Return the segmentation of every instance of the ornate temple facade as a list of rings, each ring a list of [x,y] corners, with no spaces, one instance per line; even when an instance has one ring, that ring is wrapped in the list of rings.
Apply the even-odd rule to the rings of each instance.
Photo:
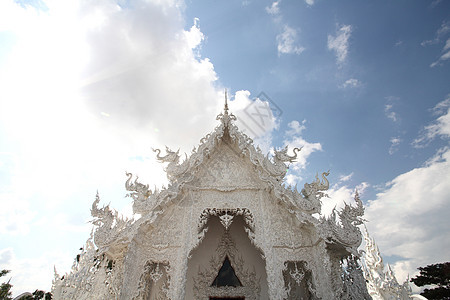
[[[132,220],[123,219],[109,206],[98,208],[100,198],[98,194],[92,206],[94,230],[82,251],[76,258],[71,272],[62,276],[56,273],[52,291],[55,299],[284,299],[370,299],[362,269],[358,249],[362,241],[362,234],[357,226],[362,224],[363,206],[356,193],[354,206],[345,205],[342,210],[333,212],[329,218],[318,218],[321,208],[321,199],[329,186],[326,172],[300,190],[284,185],[284,179],[290,163],[294,162],[300,149],[295,148],[288,155],[288,148],[274,151],[274,156],[264,155],[248,136],[238,130],[234,122],[236,118],[225,105],[224,112],[217,116],[219,124],[212,132],[200,140],[200,145],[181,163],[179,153],[167,148],[164,155],[157,149],[157,159],[165,164],[169,183],[167,188],[151,190],[148,185],[138,182],[137,177],[127,172],[126,188],[133,200],[133,212],[141,216]]]

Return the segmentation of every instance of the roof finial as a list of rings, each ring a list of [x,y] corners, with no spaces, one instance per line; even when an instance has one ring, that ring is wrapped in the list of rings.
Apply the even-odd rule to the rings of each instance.
[[[227,95],[227,91],[225,88],[225,99],[224,112],[219,114],[216,118],[217,120],[221,120],[224,126],[227,127],[228,127],[231,122],[236,120],[236,116],[235,116],[231,113],[232,114],[228,114],[228,108]]]
[[[224,112],[227,116],[228,113],[228,109],[227,98],[227,91],[225,88],[225,101]]]

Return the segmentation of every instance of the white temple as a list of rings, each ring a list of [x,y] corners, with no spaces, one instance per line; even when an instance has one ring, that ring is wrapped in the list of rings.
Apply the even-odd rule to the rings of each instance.
[[[356,207],[347,205],[340,211],[334,211],[329,218],[316,218],[321,210],[321,199],[329,186],[326,173],[311,183],[306,183],[301,191],[284,185],[284,178],[290,163],[295,160],[300,149],[295,148],[290,156],[287,148],[274,151],[273,157],[265,156],[249,137],[240,131],[233,123],[236,119],[225,104],[224,112],[218,115],[219,125],[209,134],[200,140],[200,144],[181,164],[179,154],[167,148],[164,155],[156,149],[158,160],[167,164],[166,169],[169,185],[161,190],[152,190],[129,174],[125,186],[133,200],[133,212],[141,216],[135,220],[124,220],[108,207],[98,208],[99,198],[98,194],[92,206],[94,229],[81,254],[77,256],[71,272],[61,277],[56,272],[52,291],[55,299],[265,299],[370,299],[360,260],[361,231],[357,226],[362,224],[364,209],[359,197],[355,195]],[[367,257],[364,271],[368,280],[378,280],[369,266],[377,267],[377,257]],[[383,277],[368,290],[372,293],[385,278]],[[411,293],[408,289],[405,294],[393,299],[407,299]],[[397,284],[396,289],[404,288]]]

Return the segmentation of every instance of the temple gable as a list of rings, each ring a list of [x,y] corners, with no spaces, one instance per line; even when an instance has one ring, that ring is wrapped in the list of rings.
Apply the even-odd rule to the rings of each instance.
[[[255,168],[248,159],[240,155],[236,146],[232,144],[222,143],[199,168],[196,178],[192,183],[192,185],[200,189],[216,189],[220,190],[243,189],[254,189],[263,188],[264,186],[261,180],[257,176]]]
[[[72,272],[63,277],[56,274],[54,285],[55,299],[189,299],[334,299],[369,299],[366,288],[359,283],[364,282],[359,268],[344,269],[359,258],[358,248],[361,243],[361,234],[357,226],[361,224],[364,211],[359,196],[355,196],[356,207],[346,205],[342,211],[334,211],[331,217],[318,219],[314,215],[321,211],[321,200],[329,186],[326,171],[312,183],[306,183],[300,191],[295,187],[286,187],[283,183],[287,170],[301,149],[276,149],[270,157],[253,145],[253,141],[233,124],[237,117],[229,113],[225,102],[225,110],[216,118],[221,122],[212,132],[201,139],[199,145],[182,161],[178,151],[155,149],[156,157],[164,166],[170,183],[166,188],[152,190],[129,172],[125,186],[133,203],[133,213],[141,217],[131,220],[123,219],[108,206],[99,208],[99,194],[94,202],[91,211],[95,228]],[[232,272],[228,278],[231,283],[218,278],[228,272]]]

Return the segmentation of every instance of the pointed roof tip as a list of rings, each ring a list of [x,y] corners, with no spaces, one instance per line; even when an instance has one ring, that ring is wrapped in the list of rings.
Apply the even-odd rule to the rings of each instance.
[[[225,99],[224,110],[223,114],[222,111],[218,116],[217,114],[216,120],[221,120],[222,124],[226,127],[228,127],[229,126],[231,122],[236,120],[236,115],[235,117],[232,113],[230,114],[227,112],[229,111],[228,104],[227,91],[225,88],[225,94],[224,92]]]
[[[225,98],[224,113],[227,114],[228,114],[228,110],[227,95],[227,89],[225,89]]]

